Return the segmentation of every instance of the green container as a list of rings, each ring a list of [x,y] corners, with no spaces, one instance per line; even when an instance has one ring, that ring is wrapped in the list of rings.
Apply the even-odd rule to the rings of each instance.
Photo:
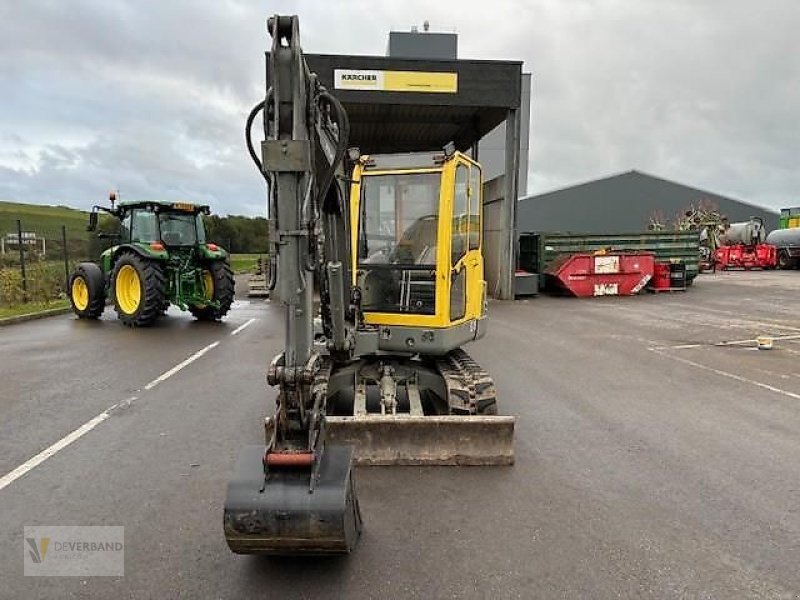
[[[795,228],[800,227],[800,207],[794,207],[792,208],[783,208],[780,212],[780,219],[779,228],[782,229]]]
[[[689,285],[699,272],[700,244],[700,235],[698,231],[649,231],[640,233],[622,234],[591,234],[539,233],[527,232],[519,235],[519,267],[527,271],[540,274],[541,282],[544,286],[544,274],[549,265],[558,257],[565,254],[592,253],[602,250],[613,252],[653,252],[657,262],[673,262],[682,261],[686,266],[686,280]]]

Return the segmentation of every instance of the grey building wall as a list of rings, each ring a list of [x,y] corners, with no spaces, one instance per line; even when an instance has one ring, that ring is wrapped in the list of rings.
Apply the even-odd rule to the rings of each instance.
[[[527,195],[531,106],[531,73],[523,73],[521,88],[519,169],[518,180],[518,188],[520,197]],[[506,124],[502,123],[481,140],[478,148],[479,160],[483,168],[484,180],[488,181],[504,174],[505,162],[505,146]]]
[[[425,31],[421,32],[415,31],[406,32],[394,31],[390,32],[386,56],[394,58],[437,59],[453,60],[457,59],[457,33],[437,33]]]
[[[518,232],[626,233],[646,230],[652,216],[658,210],[669,224],[692,205],[705,201],[713,203],[731,222],[744,221],[753,216],[762,218],[768,230],[778,228],[778,212],[745,202],[663,179],[637,171],[625,173],[543,194],[527,197],[520,200],[517,207]]]
[[[502,276],[504,269],[505,254],[502,250],[508,239],[509,232],[504,228],[505,222],[504,214],[505,177],[501,175],[491,180],[486,182],[484,186],[483,242],[484,274],[487,283],[488,293],[493,297],[499,297],[502,287]]]

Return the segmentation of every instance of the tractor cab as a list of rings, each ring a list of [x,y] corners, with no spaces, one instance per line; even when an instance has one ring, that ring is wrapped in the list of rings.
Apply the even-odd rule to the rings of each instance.
[[[152,201],[137,201],[135,202],[123,202],[115,209],[107,210],[119,219],[120,223],[118,238],[119,243],[131,243],[147,245],[161,245],[174,248],[199,246],[206,243],[203,215],[210,214],[209,206],[180,202]]]

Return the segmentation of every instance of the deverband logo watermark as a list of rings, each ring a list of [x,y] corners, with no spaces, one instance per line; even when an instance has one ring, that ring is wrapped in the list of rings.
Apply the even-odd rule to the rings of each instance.
[[[23,532],[24,576],[124,576],[124,526],[25,526]]]

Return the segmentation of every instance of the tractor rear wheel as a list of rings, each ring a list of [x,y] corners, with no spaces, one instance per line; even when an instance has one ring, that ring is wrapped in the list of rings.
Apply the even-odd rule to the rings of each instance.
[[[217,307],[210,305],[190,305],[189,309],[193,316],[199,320],[211,321],[220,319],[227,314],[234,299],[234,289],[235,285],[233,273],[229,264],[225,261],[219,260],[205,265],[203,269],[203,285],[207,299],[216,303]]]
[[[155,261],[149,260],[131,252],[125,252],[117,259],[113,272],[111,286],[116,311],[120,320],[127,326],[147,326],[153,324],[162,313],[162,309],[166,299],[165,286],[165,276],[161,264]]]
[[[78,265],[70,277],[68,284],[68,292],[73,311],[79,318],[94,319],[99,318],[105,307],[105,281],[102,271],[99,266],[93,263],[84,262]]]

